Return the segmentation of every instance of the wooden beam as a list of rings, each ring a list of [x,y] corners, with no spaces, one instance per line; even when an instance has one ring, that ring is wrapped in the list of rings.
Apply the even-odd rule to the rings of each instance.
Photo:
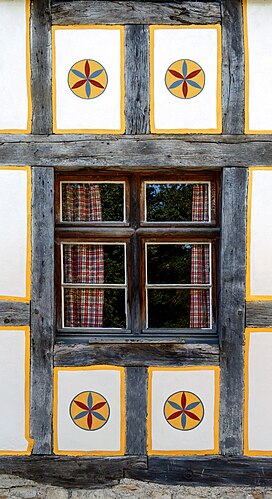
[[[148,26],[136,25],[125,26],[125,88],[126,90],[125,95],[126,101],[125,105],[126,127],[126,134],[145,134],[149,133],[149,35]]]
[[[261,302],[255,301],[253,302],[246,302],[246,323],[247,327],[256,327],[261,328],[259,327],[268,328],[266,327],[272,328],[272,306],[271,302]]]
[[[31,70],[32,102],[33,113],[32,124],[32,133],[37,134],[47,134],[52,133],[51,75],[51,0],[32,0],[31,7]]]
[[[54,189],[54,172],[52,168],[33,168],[32,179],[33,190],[32,199],[32,291],[31,314],[31,435],[34,440],[33,454],[50,454],[52,450],[51,440],[52,436],[52,388],[54,320],[54,215],[53,211]]]
[[[154,343],[151,338],[146,342],[136,341],[129,343],[119,339],[119,344],[109,343],[110,344],[101,343],[100,337],[100,343],[87,345],[83,344],[70,345],[66,344],[56,344],[54,354],[55,365],[60,366],[84,366],[104,363],[109,365],[138,366],[157,366],[164,365],[168,366],[193,365],[219,365],[219,350],[217,345],[180,343],[176,340],[175,342],[169,342],[166,338],[159,343]]]
[[[126,453],[132,455],[142,455],[146,454],[146,427],[147,405],[147,369],[143,367],[129,367],[126,371],[126,419],[127,423],[126,434]]]
[[[0,325],[8,326],[12,326],[29,325],[30,321],[30,304],[28,303],[15,302],[5,301],[0,301]]]
[[[223,116],[223,133],[240,134],[244,133],[244,47],[243,42],[244,38],[243,27],[242,4],[241,0],[222,0],[221,6],[222,10],[222,74]]]
[[[84,1],[77,0],[77,1],[53,2],[52,9],[52,20],[53,24],[61,25],[82,24],[212,24],[221,22],[220,4],[214,2],[203,2],[184,1],[162,2],[158,1],[154,2],[148,1],[143,2],[131,1]]]
[[[253,165],[272,166],[272,139],[270,135],[262,136],[226,135],[220,136],[210,135],[152,136],[119,136],[69,135],[31,136],[23,135],[19,137],[7,134],[8,135],[0,135],[0,165],[15,165],[52,166],[58,169],[71,170],[89,167],[93,169],[103,168],[107,170],[136,170],[144,171],[147,167],[158,173],[163,168],[170,170],[188,168],[199,170],[218,169],[225,166],[245,167]]]
[[[244,386],[243,375],[244,360],[243,355],[243,346],[245,322],[245,297],[246,231],[247,170],[239,168],[227,168],[223,170],[222,189],[222,212],[219,293],[220,293],[218,330],[221,347],[220,354],[221,382],[220,415],[220,431],[221,453],[225,455],[243,455],[243,390]]]

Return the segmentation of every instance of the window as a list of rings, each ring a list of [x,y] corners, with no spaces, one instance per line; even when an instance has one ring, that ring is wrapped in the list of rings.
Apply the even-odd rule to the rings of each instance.
[[[164,175],[156,178],[150,174],[110,175],[79,174],[56,174],[56,216],[57,320],[58,334],[64,338],[74,334],[84,339],[93,334],[112,335],[182,335],[214,334],[216,330],[216,260],[219,235],[218,211],[219,189],[219,178],[216,174]]]

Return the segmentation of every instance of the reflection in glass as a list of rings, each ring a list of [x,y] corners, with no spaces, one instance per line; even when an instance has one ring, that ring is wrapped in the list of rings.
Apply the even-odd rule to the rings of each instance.
[[[64,327],[99,328],[105,327],[110,328],[126,328],[125,301],[125,289],[94,289],[64,288]]]
[[[147,244],[147,284],[208,284],[210,280],[209,245],[201,244]]]
[[[205,303],[205,307],[202,307],[201,312],[201,326],[197,326],[191,322],[192,316],[192,294],[195,290],[175,289],[148,289],[148,328],[169,328],[173,329],[180,328],[190,328],[195,327],[210,328],[210,292],[208,289],[196,290],[201,296],[202,303]]]
[[[209,184],[172,183],[146,183],[146,222],[189,222],[193,221],[204,222],[209,222],[209,205],[208,198]]]
[[[62,221],[71,222],[93,222],[97,221],[104,222],[124,222],[124,183],[90,183],[86,182],[78,183],[69,183],[61,182],[62,194]]]
[[[63,244],[64,279],[64,283],[91,284],[125,284],[125,264],[124,245],[112,244],[114,245],[100,244]]]

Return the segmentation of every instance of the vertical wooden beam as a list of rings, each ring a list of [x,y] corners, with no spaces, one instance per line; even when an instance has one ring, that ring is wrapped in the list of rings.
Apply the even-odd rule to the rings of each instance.
[[[32,120],[32,134],[47,134],[52,133],[52,110],[51,87],[51,0],[32,0],[31,9],[31,66],[32,98],[33,115]]]
[[[33,454],[50,454],[52,450],[51,440],[52,436],[52,391],[54,312],[54,212],[53,208],[54,190],[54,170],[50,167],[34,167],[32,171],[32,288],[31,315],[31,435],[34,439]]]
[[[220,289],[219,312],[219,336],[221,347],[220,359],[221,375],[220,432],[221,450],[222,454],[238,456],[243,454],[243,400],[244,380],[243,376],[244,364],[244,350],[243,343],[244,337],[245,317],[246,239],[246,214],[247,192],[247,170],[243,168],[225,168],[223,172],[222,193],[222,227],[220,265]]]
[[[244,134],[244,54],[243,31],[243,25],[242,4],[241,0],[222,0],[221,6],[222,10],[222,39],[223,59],[222,64],[223,116],[223,133],[228,134]]]
[[[146,427],[147,405],[147,369],[144,367],[128,367],[126,373],[126,387],[127,411],[126,418],[127,422],[126,441],[126,453],[133,455],[142,455],[146,454]]]
[[[149,35],[148,26],[142,25],[130,25],[125,27],[125,97],[126,134],[144,134],[149,133]]]

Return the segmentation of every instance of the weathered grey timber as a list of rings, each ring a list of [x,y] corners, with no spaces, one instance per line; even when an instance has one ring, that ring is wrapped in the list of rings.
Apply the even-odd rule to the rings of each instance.
[[[51,78],[51,4],[50,0],[32,0],[31,7],[31,77],[32,99],[33,116],[32,123],[32,133],[37,134],[48,134],[52,132]]]
[[[32,290],[31,315],[31,435],[34,440],[34,446],[33,453],[40,454],[49,454],[52,450],[51,442],[52,434],[52,379],[53,357],[52,353],[54,334],[54,214],[53,210],[54,188],[54,172],[52,168],[32,168],[32,175]]]
[[[55,365],[62,366],[71,366],[75,365],[82,366],[105,363],[110,365],[133,366],[154,366],[167,365],[171,366],[190,365],[219,365],[219,350],[217,345],[179,343],[176,341],[172,343],[165,339],[160,343],[153,343],[152,340],[148,343],[130,343],[120,340],[120,344],[105,344],[101,343],[89,345],[83,344],[72,345],[56,344],[54,359]]]
[[[246,323],[247,327],[272,327],[272,306],[271,302],[259,302],[256,301],[252,302],[246,302]]]
[[[124,476],[125,470],[136,468],[142,469],[146,468],[147,457],[143,456],[107,457],[89,457],[55,456],[51,456],[22,456],[0,457],[0,473],[8,474],[12,474],[29,479],[54,485],[62,486],[66,488],[76,488],[74,487],[87,488],[102,485],[108,486],[113,485]]]
[[[242,6],[240,0],[222,0],[221,6],[222,10],[222,81],[223,129],[223,133],[240,134],[244,133],[244,50],[243,39],[244,41],[243,27]]]
[[[187,167],[192,170],[211,169],[218,169],[224,166],[245,167],[254,165],[271,166],[272,162],[272,141],[270,135],[263,136],[223,135],[190,135],[174,136],[168,135],[122,136],[67,135],[33,136],[21,135],[20,138],[10,134],[0,136],[0,165],[12,165],[17,166],[30,164],[34,166],[53,166],[57,169],[75,170],[86,167],[94,169],[104,167],[104,171],[130,171],[136,168],[143,171],[148,167],[155,172],[160,172],[162,167],[171,170]]]
[[[154,2],[147,1],[143,2],[131,1],[124,2],[120,1],[75,1],[65,2],[59,3],[53,1],[52,10],[52,23],[60,25],[81,24],[165,24],[212,24],[221,22],[220,4],[214,2],[195,2],[185,1],[163,2],[158,1]]]
[[[0,325],[8,326],[17,325],[15,326],[24,325],[29,325],[30,321],[30,307],[29,303],[14,302],[4,301],[0,301]]]
[[[148,26],[136,25],[125,26],[125,106],[126,128],[126,134],[144,134],[149,133],[149,35]]]
[[[244,458],[204,457],[182,457],[178,458],[169,456],[170,457],[148,457],[148,470],[126,470],[125,475],[127,477],[135,479],[174,484],[211,486],[212,485],[241,485],[272,486],[272,474],[271,459],[249,458]]]
[[[218,328],[220,347],[221,388],[220,411],[220,432],[221,452],[225,455],[243,455],[243,389],[244,385],[243,378],[243,343],[245,323],[245,302],[246,226],[247,178],[247,170],[239,168],[227,168],[223,170],[222,187],[222,224],[220,257],[219,302],[219,321]]]
[[[147,403],[147,369],[143,367],[129,367],[126,371],[126,419],[127,423],[126,436],[126,453],[133,455],[142,455],[146,454],[146,425]]]

